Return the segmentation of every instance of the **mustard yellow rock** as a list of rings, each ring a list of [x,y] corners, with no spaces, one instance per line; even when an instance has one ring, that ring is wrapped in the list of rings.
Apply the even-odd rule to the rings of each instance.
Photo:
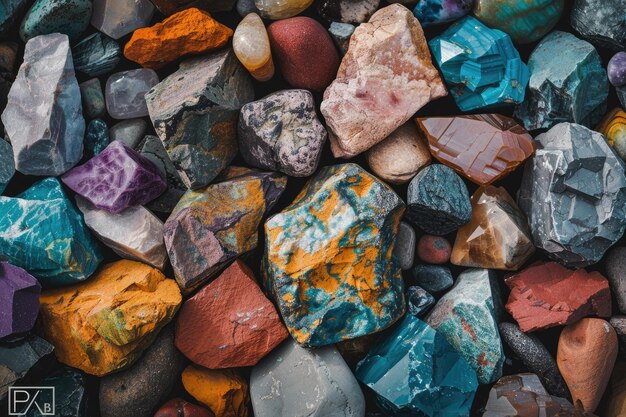
[[[255,13],[250,13],[240,22],[235,31],[233,38],[233,49],[235,54],[244,67],[248,70],[253,77],[259,81],[267,81],[273,77],[275,70],[272,58],[270,44],[268,34],[264,24],[260,17]]]
[[[250,399],[247,381],[234,370],[212,370],[194,365],[190,365],[182,372],[182,380],[185,390],[198,401],[210,408],[216,417],[247,417],[249,414],[249,409]]]

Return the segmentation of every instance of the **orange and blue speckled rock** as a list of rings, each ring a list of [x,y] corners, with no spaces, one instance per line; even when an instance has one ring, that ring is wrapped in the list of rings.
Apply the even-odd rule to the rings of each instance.
[[[205,282],[241,254],[257,248],[258,229],[262,219],[275,203],[285,189],[287,180],[284,175],[272,172],[259,172],[245,168],[229,167],[221,180],[197,191],[190,190],[185,193],[164,225],[164,233],[165,243],[177,282],[185,292],[189,292]]]
[[[380,331],[395,322],[405,311],[403,284],[399,262],[393,253],[396,236],[405,205],[393,190],[355,164],[342,164],[321,169],[288,208],[268,219],[265,225],[266,249],[263,268],[267,287],[275,298],[289,332],[298,343],[310,347],[326,345]]]

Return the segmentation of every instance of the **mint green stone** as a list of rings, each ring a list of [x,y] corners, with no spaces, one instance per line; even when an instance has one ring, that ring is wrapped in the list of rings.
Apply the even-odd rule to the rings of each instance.
[[[20,29],[20,36],[24,42],[39,35],[44,35],[54,33],[59,33],[66,34],[72,40],[77,39],[88,27],[92,11],[92,4],[90,0],[36,0],[28,11],[21,24]]]

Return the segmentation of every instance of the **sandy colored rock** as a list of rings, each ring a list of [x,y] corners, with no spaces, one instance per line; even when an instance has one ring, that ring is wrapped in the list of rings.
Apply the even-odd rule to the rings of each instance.
[[[403,184],[409,182],[417,173],[422,168],[430,163],[431,159],[431,155],[426,144],[419,136],[417,128],[412,122],[407,122],[395,130],[386,139],[370,148],[367,154],[367,161],[374,174],[386,181],[393,184]]]
[[[232,30],[213,19],[209,13],[195,8],[191,8],[177,13],[151,27],[136,30],[124,48],[124,54],[127,59],[136,62],[145,67],[157,69],[185,55],[205,53],[219,48],[225,45],[233,34]]]
[[[159,332],[174,316],[182,300],[179,288],[174,280],[168,279],[157,269],[136,261],[122,260],[105,266],[88,280],[79,284],[43,292],[41,298],[41,321],[44,337],[55,346],[55,352],[59,361],[93,375],[102,376],[121,369],[134,363],[154,340]]]
[[[604,320],[595,318],[585,318],[572,325],[568,325],[562,332],[559,339],[557,355],[557,364],[562,375],[566,382],[571,393],[574,405],[583,407],[585,411],[594,412],[599,404],[612,372],[618,354],[618,342],[616,333],[612,326]]]
[[[388,136],[396,129],[411,118],[416,111],[432,100],[447,94],[443,81],[431,61],[431,55],[419,22],[407,8],[399,4],[393,4],[377,11],[368,22],[360,25],[352,35],[349,48],[341,63],[335,80],[325,91],[321,109],[330,132],[331,148],[335,157],[349,158],[368,149]]]
[[[191,365],[182,372],[182,380],[185,390],[198,401],[210,408],[216,417],[247,417],[249,413],[250,396],[248,390],[248,384],[246,380],[233,370],[210,370],[199,366]]]

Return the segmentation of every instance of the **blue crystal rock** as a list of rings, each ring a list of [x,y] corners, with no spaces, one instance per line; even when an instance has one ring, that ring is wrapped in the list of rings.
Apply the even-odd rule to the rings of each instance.
[[[466,361],[447,341],[444,337],[422,321],[411,315],[406,315],[399,325],[375,346],[357,366],[355,374],[358,379],[373,390],[381,407],[392,415],[405,416],[427,416],[436,417],[469,416],[472,403],[478,384],[475,372]]]
[[[451,22],[460,18],[466,15],[471,11],[474,1],[475,0],[418,0],[417,4],[413,10],[414,15],[420,22],[423,27],[433,24],[437,24]]]
[[[102,260],[102,256],[96,240],[88,232],[81,215],[65,195],[58,180],[54,178],[48,178],[38,182],[22,193],[15,197],[0,196],[0,256],[15,265],[25,269],[34,276],[45,286],[56,286],[74,283],[87,279],[95,270]]]
[[[89,122],[84,141],[84,154],[86,158],[90,158],[101,153],[109,144],[109,137],[108,128],[105,122],[101,119],[94,119]]]
[[[601,120],[606,110],[609,87],[606,71],[597,52],[593,46],[569,33],[558,31],[554,31],[545,37],[533,51],[529,59],[529,67],[531,74],[528,91],[524,102],[516,108],[514,116],[522,122],[527,130],[546,129],[562,122],[572,122],[592,128]]]
[[[500,107],[504,105],[521,103],[524,99],[525,89],[529,79],[529,71],[515,48],[509,35],[499,30],[489,28],[475,18],[468,16],[452,25],[440,35],[429,42],[429,46],[456,103],[462,111]]]
[[[72,53],[75,69],[89,76],[93,77],[111,72],[117,65],[121,58],[121,50],[119,44],[114,40],[99,32],[97,32],[87,37],[81,41],[72,48]]]
[[[9,182],[15,173],[15,167],[13,153],[10,143],[0,137],[0,194],[4,191]]]
[[[88,27],[92,12],[92,4],[91,0],[37,0],[30,8],[22,21],[20,28],[20,36],[24,42],[36,36],[54,33],[59,33],[66,34],[72,40],[77,39]]]

